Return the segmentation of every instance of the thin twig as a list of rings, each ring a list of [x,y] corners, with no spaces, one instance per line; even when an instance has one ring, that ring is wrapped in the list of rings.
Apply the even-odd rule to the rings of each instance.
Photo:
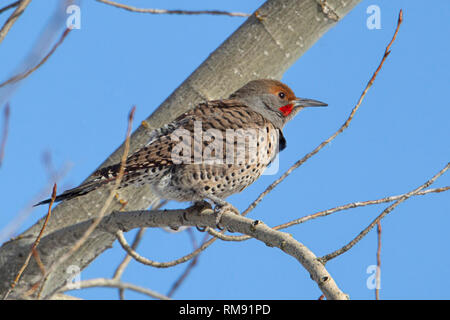
[[[131,260],[131,256],[127,253],[124,259],[123,260],[116,269],[113,276],[113,279],[120,279],[120,278],[125,270],[125,269]],[[146,230],[146,228],[141,228],[136,235],[131,246],[131,247],[135,251],[143,236]],[[161,208],[166,202],[166,200],[159,205],[151,209],[153,210],[157,210]]]
[[[300,218],[274,227],[275,230],[284,229],[291,226],[303,223],[310,220],[320,217],[327,216],[336,212],[365,206],[391,202],[402,198],[405,194],[391,196],[384,198],[375,200],[371,200],[360,202],[355,202],[343,205],[329,209],[305,216]],[[435,188],[431,189],[423,190],[415,194],[414,196],[425,195],[432,193],[438,193],[450,190],[450,185],[445,187]]]
[[[320,258],[320,261],[324,264],[330,260],[346,252],[350,249],[357,243],[382,219],[400,204],[409,198],[413,196],[421,190],[426,188],[430,186],[438,178],[447,171],[450,166],[450,161],[445,167],[429,180],[422,185],[410,192],[404,195],[399,199],[388,207],[379,215],[363,230],[352,240],[347,244],[341,248],[335,251]]]
[[[7,103],[4,110],[3,133],[2,138],[0,144],[0,168],[1,166],[4,158],[6,143],[8,135],[9,122],[10,116],[10,107],[9,103]]]
[[[342,211],[346,210],[365,206],[391,202],[402,198],[405,194],[400,195],[392,196],[380,199],[361,202],[354,202],[318,212],[313,214],[302,217],[280,225],[273,227],[274,230],[280,230],[285,229],[294,225],[297,225],[316,218],[321,217],[327,216],[336,212]],[[238,236],[225,235],[211,228],[207,228],[207,232],[213,236],[222,240],[227,241],[244,241],[252,238],[246,235]],[[432,193],[437,193],[444,192],[450,190],[450,185],[445,187],[435,188],[431,189],[423,190],[413,195],[415,196],[422,195],[426,195]]]
[[[0,14],[12,8],[17,7],[20,2],[20,0],[17,1],[12,3],[0,9]]]
[[[56,269],[60,265],[64,262],[76,252],[87,240],[91,234],[95,229],[101,221],[106,212],[115,196],[115,194],[122,180],[124,174],[125,168],[126,160],[128,156],[130,144],[130,138],[134,113],[137,107],[133,106],[129,114],[128,121],[128,125],[125,143],[124,144],[124,149],[120,164],[119,172],[115,180],[115,183],[112,188],[109,195],[95,220],[87,229],[80,239],[74,244],[70,250],[66,253],[57,261],[49,268],[44,277],[42,282],[38,297],[39,298],[43,290],[45,283],[52,271]]]
[[[28,265],[30,260],[38,245],[51,215],[51,212],[52,206],[55,200],[56,196],[57,185],[55,184],[54,184],[50,202],[47,215],[45,219],[42,227],[36,239],[31,247],[30,251],[24,263],[20,269],[13,282],[11,285],[10,289],[8,290],[2,300],[6,300],[9,295],[15,287],[19,281],[24,271]]]
[[[349,116],[342,126],[337,130],[334,134],[324,141],[312,151],[299,160],[286,171],[279,179],[275,180],[272,184],[267,187],[265,191],[261,193],[255,201],[249,205],[247,209],[243,211],[242,215],[245,215],[255,208],[264,197],[280,183],[291,173],[296,169],[321,150],[325,146],[334,139],[348,127],[354,116],[356,112],[359,108],[363,100],[378,74],[390,52],[390,48],[397,36],[400,26],[402,22],[402,10],[400,10],[397,26],[394,35],[392,39],[386,48],[385,52],[381,61],[378,67],[372,76],[361,95],[358,102],[351,112]]]
[[[116,269],[114,274],[112,278],[114,280],[120,280],[122,275],[132,258],[128,253],[127,253],[125,257]],[[146,228],[140,228],[133,241],[131,248],[135,251],[137,247],[146,231]],[[119,296],[120,300],[124,300],[124,290],[123,288],[119,288]]]
[[[128,253],[127,253],[123,260],[122,261],[118,266],[115,271],[112,279],[116,280],[120,280],[122,275],[132,258]],[[140,228],[133,241],[131,248],[135,250],[141,241],[145,233],[146,229],[147,228]],[[165,200],[160,202],[151,209],[155,210],[159,209],[165,205],[165,204],[169,201]],[[124,289],[119,288],[119,298],[124,301]]]
[[[376,257],[377,261],[376,276],[375,299],[378,300],[380,299],[379,293],[381,276],[381,236],[382,230],[380,221],[378,221],[377,226],[377,252]]]
[[[76,285],[72,284],[66,285],[57,291],[62,292],[87,288],[100,287],[105,287],[116,288],[125,290],[126,289],[131,290],[150,296],[150,297],[162,300],[170,300],[170,298],[162,294],[149,289],[145,288],[129,283],[120,281],[120,280],[101,278],[92,279],[76,282]]]
[[[59,39],[51,49],[42,59],[37,65],[21,73],[14,76],[2,83],[0,83],[0,88],[1,88],[9,84],[14,83],[23,79],[27,77],[32,73],[42,66],[50,57],[62,43],[67,36],[71,30],[71,29],[67,28],[63,33]]]
[[[116,233],[116,237],[118,241],[124,250],[137,261],[145,265],[152,266],[158,268],[168,268],[188,261],[198,255],[208,247],[214,242],[215,238],[213,238],[206,242],[202,244],[199,248],[188,254],[178,259],[167,262],[159,262],[145,258],[140,255],[130,247],[125,238],[122,231],[118,230]]]
[[[51,189],[53,184],[58,182],[63,179],[66,175],[70,168],[70,164],[65,164],[64,166],[56,171],[50,183],[50,179],[47,184],[31,199],[27,205],[16,214],[14,219],[8,223],[9,224],[0,230],[0,243],[2,243],[7,239],[13,240],[18,238],[10,239],[16,232],[23,223],[28,217],[34,209],[33,205],[39,200],[43,198],[48,194]]]
[[[220,232],[214,229],[208,227],[205,231],[207,232],[214,237],[224,241],[242,241],[247,240],[252,238],[249,236],[244,235],[240,236],[225,235],[223,232],[223,230],[221,231]]]
[[[0,43],[2,42],[12,26],[24,11],[29,4],[30,4],[31,0],[21,0],[17,5],[16,9],[15,10],[7,20],[3,26],[0,30]],[[4,11],[4,9],[1,10]]]
[[[171,298],[174,294],[176,291],[187,278],[193,269],[197,264],[199,256],[200,255],[196,255],[190,262],[185,269],[178,279],[175,281],[168,293],[167,296]],[[198,246],[196,242],[195,238],[191,229],[190,228],[186,230],[189,235],[190,235],[193,245],[194,250],[198,249]],[[202,245],[207,241],[208,235],[209,234],[205,234],[204,239],[203,237]]]
[[[198,10],[194,11],[190,10],[178,10],[156,9],[144,9],[122,4],[115,2],[107,0],[96,0],[99,2],[123,9],[133,12],[155,14],[171,14],[194,15],[199,15],[203,14],[216,15],[222,15],[236,17],[246,17],[250,16],[250,14],[238,12],[229,12],[217,10]]]
[[[41,271],[42,274],[45,274],[45,267],[41,259],[40,258],[38,251],[35,249],[33,249],[32,252],[32,254]]]

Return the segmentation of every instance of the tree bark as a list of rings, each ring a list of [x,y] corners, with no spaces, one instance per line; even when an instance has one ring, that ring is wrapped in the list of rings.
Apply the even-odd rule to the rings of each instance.
[[[147,125],[142,125],[132,134],[130,152],[135,151],[146,143],[148,135],[152,128],[158,128],[203,100],[223,98],[250,80],[260,78],[271,78],[280,79],[285,71],[327,31],[345,16],[361,0],[268,0],[251,16],[178,87],[146,121]],[[38,249],[39,255],[46,267],[63,255],[81,236],[78,232],[72,233],[73,226],[96,216],[110,192],[106,190],[102,192],[93,192],[85,196],[64,202],[55,207]],[[111,247],[115,239],[114,235],[104,232],[92,234],[88,241],[70,258],[51,274],[42,293],[42,298],[50,298],[55,291],[64,285],[70,275],[65,270],[70,266],[77,266],[82,270],[105,250]],[[33,226],[16,238],[4,244],[0,249],[0,296],[4,295],[15,277],[25,258],[43,223],[42,219]],[[121,198],[128,201],[126,210],[137,210],[147,208],[157,200],[147,187],[140,188],[130,187],[120,193]],[[9,298],[20,298],[22,294],[41,278],[41,272],[37,264],[32,260]],[[122,145],[99,167],[119,162],[123,151]],[[109,207],[109,212],[120,209],[121,205],[117,202]],[[45,237],[50,237],[53,241],[46,241]]]

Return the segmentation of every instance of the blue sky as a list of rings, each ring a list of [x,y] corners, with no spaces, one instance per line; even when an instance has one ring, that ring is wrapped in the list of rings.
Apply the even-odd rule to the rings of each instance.
[[[304,111],[284,129],[288,147],[280,156],[280,172],[273,176],[264,176],[242,193],[229,198],[230,203],[242,210],[278,176],[297,160],[337,130],[347,117],[377,65],[393,33],[400,8],[404,10],[404,22],[390,55],[349,129],[279,185],[249,216],[272,226],[318,211],[351,202],[375,199],[407,192],[422,184],[444,167],[450,158],[449,58],[450,1],[367,1],[363,0],[348,16],[327,33],[284,74],[283,80],[299,95],[328,102],[329,108]],[[11,112],[5,158],[0,171],[0,192],[2,200],[0,232],[35,200],[51,193],[37,195],[50,180],[42,159],[44,154],[50,154],[54,168],[71,167],[59,185],[59,189],[77,186],[124,140],[127,115],[132,105],[137,104],[134,127],[154,111],[185,78],[246,19],[212,16],[147,15],[127,12],[92,1],[84,1],[81,7],[81,29],[73,31],[45,65],[17,86],[13,93],[0,88],[1,112],[5,97],[9,97]],[[381,299],[448,299],[450,256],[449,252],[450,196],[449,192],[408,199],[383,220]],[[321,293],[302,266],[290,256],[254,240],[232,243],[218,241],[200,256],[197,265],[173,298],[181,299],[317,299]],[[347,243],[388,206],[384,204],[342,212],[289,228],[288,232],[319,256],[329,253]],[[33,1],[0,46],[0,82],[16,72],[46,25],[58,1]],[[327,268],[340,287],[354,299],[373,299],[374,291],[367,288],[367,267],[376,264],[377,233],[373,231],[348,252],[327,264]],[[191,251],[190,239],[186,232],[173,234],[158,230],[149,230],[137,252],[151,259],[167,262]],[[132,262],[122,279],[166,294],[187,264],[168,269],[154,269]],[[264,1],[155,1],[148,4],[156,8],[213,9],[252,12]],[[116,244],[81,273],[81,279],[111,276],[124,255],[122,249]],[[117,299],[117,290],[96,288],[70,292],[76,296],[89,299]],[[381,29],[368,30],[366,8],[377,4],[381,11]],[[46,208],[34,209],[18,230],[24,230],[44,215]],[[450,176],[447,172],[432,187],[450,185]],[[141,299],[146,296],[127,291],[126,298]],[[135,0],[126,3],[145,8],[147,2]],[[0,15],[0,24],[4,22],[10,12]],[[204,236],[195,230],[197,241]],[[134,231],[126,235],[131,242]],[[170,204],[174,208],[186,204]]]

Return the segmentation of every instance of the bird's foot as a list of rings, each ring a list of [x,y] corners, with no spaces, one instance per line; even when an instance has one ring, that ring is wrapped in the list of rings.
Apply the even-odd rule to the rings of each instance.
[[[213,212],[212,209],[212,205],[208,201],[202,200],[200,201],[194,201],[190,207],[186,209],[184,213],[183,214],[183,218],[186,222],[187,221],[189,220],[188,215],[191,214],[199,214],[201,215],[206,214],[210,214]],[[199,232],[203,232],[205,231],[207,227],[206,226],[202,226],[196,225],[197,230],[201,231]]]
[[[216,227],[221,230],[223,230],[223,228],[220,223],[223,215],[225,212],[230,211],[238,215],[240,215],[240,213],[238,209],[237,209],[232,205],[226,202],[222,204],[216,204],[214,211],[216,215]]]
[[[234,206],[222,199],[213,195],[209,194],[205,194],[203,198],[208,199],[211,201],[215,204],[214,211],[216,215],[216,226],[219,230],[223,230],[224,229],[220,224],[222,217],[225,212],[230,211],[238,215],[240,215],[240,214],[239,210],[234,207]]]

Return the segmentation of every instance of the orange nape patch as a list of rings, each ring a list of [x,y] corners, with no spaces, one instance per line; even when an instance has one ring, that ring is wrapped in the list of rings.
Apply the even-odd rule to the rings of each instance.
[[[289,101],[297,99],[293,91],[286,85],[280,82],[278,83],[280,84],[270,86],[269,91],[271,94],[279,96],[277,95],[281,92],[285,93],[286,99]]]
[[[289,115],[292,111],[294,108],[293,104],[288,104],[286,105],[279,108],[279,109],[285,117]]]

